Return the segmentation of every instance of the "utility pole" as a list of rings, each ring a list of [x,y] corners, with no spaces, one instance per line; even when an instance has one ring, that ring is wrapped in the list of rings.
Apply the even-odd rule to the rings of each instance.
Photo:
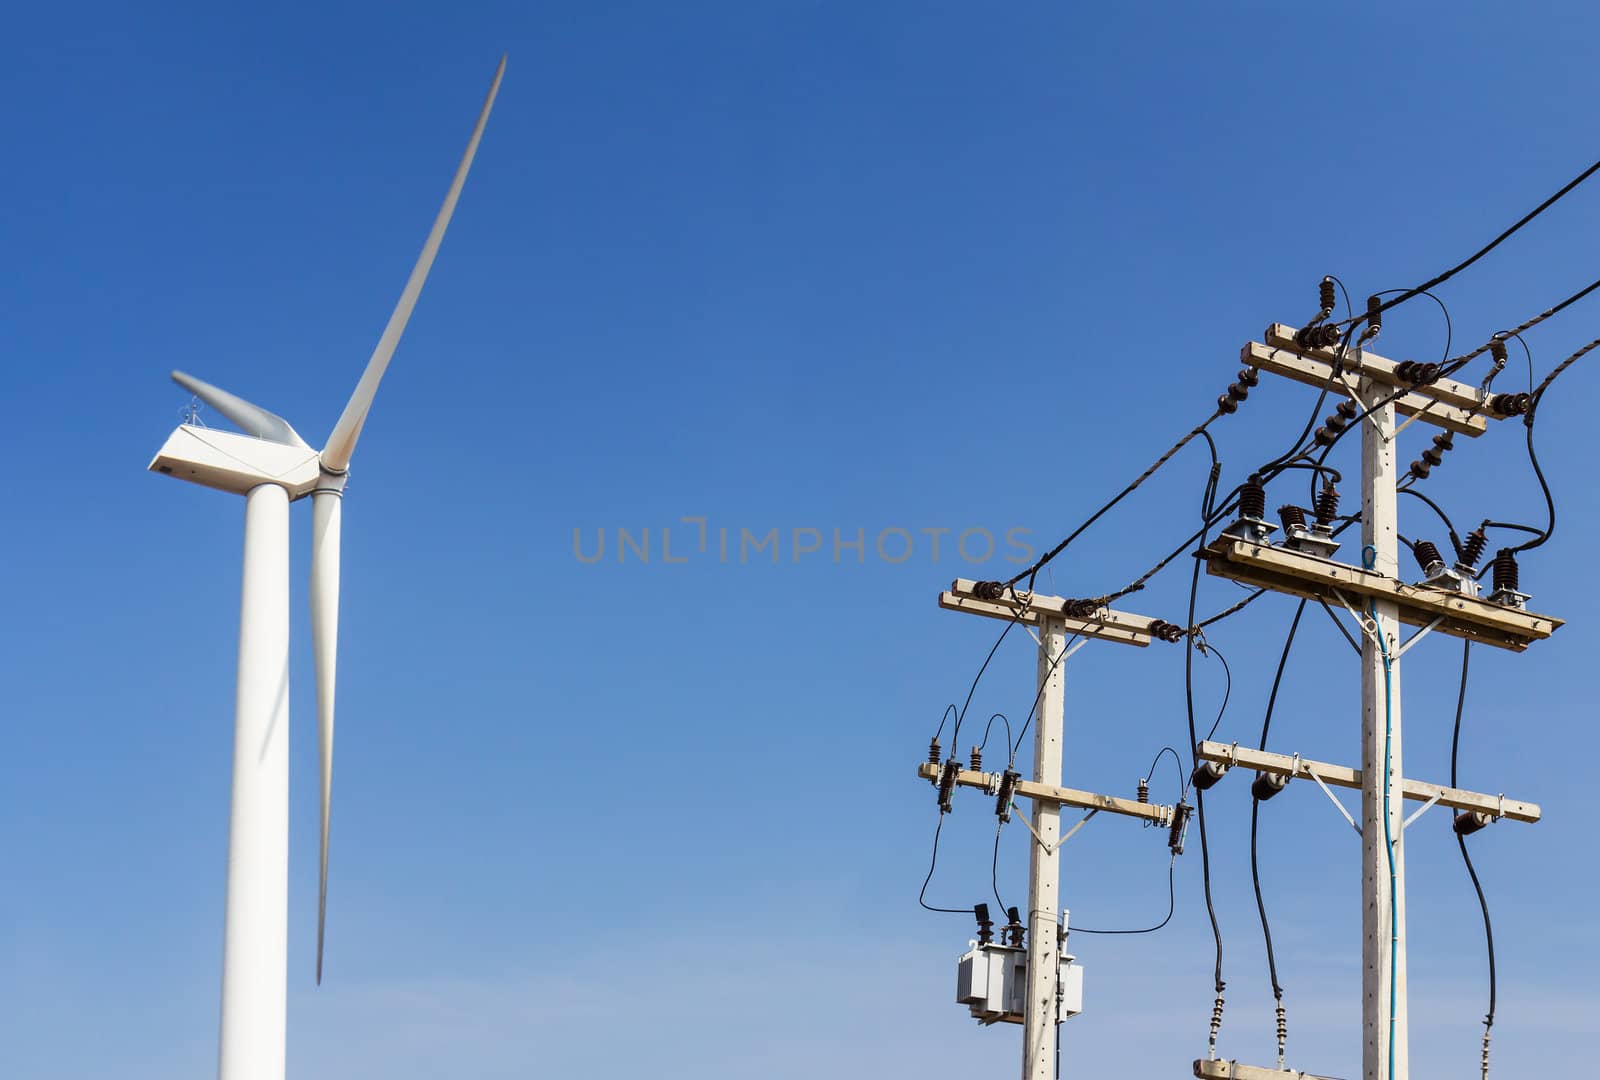
[[[1023,1080],[1053,1080],[1059,965],[1058,933],[1060,856],[1058,844],[1060,804],[1036,799],[1031,810],[1037,843],[1030,845],[1026,987],[1026,1013],[1023,1042]],[[1065,623],[1060,617],[1041,618],[1039,626],[1037,709],[1033,771],[1035,782],[1056,787],[1062,783],[1064,720],[1064,666],[1062,661],[1066,643]]]
[[[1402,815],[1401,709],[1398,606],[1393,600],[1372,600],[1369,605],[1376,626],[1362,637],[1361,672],[1363,785],[1362,789],[1363,1003],[1363,1075],[1376,1080],[1405,1080],[1408,1076],[1405,886]],[[1370,411],[1362,429],[1362,511],[1363,565],[1377,574],[1399,579],[1394,405],[1383,401],[1393,390],[1364,376],[1358,386],[1358,404]]]
[[[1404,829],[1434,803],[1461,808],[1456,830],[1467,832],[1496,820],[1539,821],[1537,805],[1405,779],[1402,766],[1400,658],[1431,630],[1516,651],[1553,634],[1562,621],[1526,611],[1514,580],[1502,584],[1497,568],[1495,592],[1481,599],[1471,566],[1424,568],[1425,581],[1406,585],[1398,557],[1396,437],[1418,419],[1450,433],[1435,439],[1433,465],[1454,434],[1476,437],[1487,430],[1487,421],[1516,414],[1495,408],[1500,396],[1443,377],[1417,378],[1416,369],[1355,348],[1346,353],[1300,342],[1293,327],[1275,324],[1266,331],[1266,343],[1246,343],[1241,358],[1250,368],[1348,394],[1358,409],[1325,425],[1339,431],[1352,419],[1362,426],[1362,556],[1359,567],[1331,559],[1334,544],[1324,519],[1321,534],[1285,517],[1286,540],[1279,546],[1266,540],[1273,527],[1246,515],[1203,551],[1208,573],[1316,601],[1338,622],[1334,606],[1344,607],[1359,627],[1362,713],[1360,770],[1211,743],[1196,747],[1196,758],[1282,777],[1314,779],[1362,838],[1363,1080],[1409,1080],[1408,1051]],[[1231,1061],[1196,1060],[1195,1076],[1210,1080],[1285,1074]],[[1362,801],[1359,825],[1329,789],[1329,785],[1361,788]],[[1408,818],[1401,811],[1407,797],[1426,801]],[[1402,641],[1401,624],[1419,628]],[[1409,418],[1396,427],[1396,413]]]
[[[917,774],[939,786],[942,807],[957,786],[982,789],[1008,807],[1010,796],[1031,800],[1029,890],[1025,937],[1026,960],[1017,994],[1005,980],[1016,975],[1014,948],[996,965],[964,976],[969,997],[962,997],[958,977],[958,1001],[967,1004],[981,1023],[1011,1022],[1023,1025],[1022,1080],[1054,1080],[1057,1028],[1061,1019],[1081,1011],[1081,969],[1069,968],[1070,986],[1062,986],[1063,952],[1060,937],[1060,846],[1090,819],[1101,812],[1141,819],[1145,824],[1169,827],[1168,844],[1180,852],[1188,808],[1150,804],[1145,789],[1131,799],[1062,787],[1065,697],[1063,664],[1072,653],[1094,639],[1145,647],[1156,637],[1170,642],[1181,639],[1181,629],[1158,620],[1109,609],[1096,601],[1072,600],[1023,591],[996,583],[960,579],[938,597],[942,608],[1020,624],[1030,629],[1038,644],[1037,661],[1033,780],[1019,780],[1013,772],[989,773],[961,769],[954,753],[941,763],[924,762]],[[1083,819],[1062,835],[1060,819],[1062,806],[1087,810]],[[985,943],[978,948],[1004,950]]]

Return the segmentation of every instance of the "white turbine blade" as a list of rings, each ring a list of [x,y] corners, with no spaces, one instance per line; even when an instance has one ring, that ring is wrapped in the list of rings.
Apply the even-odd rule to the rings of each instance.
[[[403,333],[450,221],[476,152],[505,70],[506,59],[503,55],[463,156],[419,257],[362,376],[333,430],[322,453],[323,464],[331,472],[342,472],[347,466],[373,401],[378,386]]]
[[[313,531],[310,591],[317,699],[320,771],[320,864],[317,939],[316,980],[321,985],[326,908],[334,725],[340,570],[340,544],[342,497],[338,492],[324,490],[313,493]]]
[[[172,371],[171,379],[186,389],[246,433],[270,441],[305,448],[310,447],[283,418],[215,386],[180,371]]]

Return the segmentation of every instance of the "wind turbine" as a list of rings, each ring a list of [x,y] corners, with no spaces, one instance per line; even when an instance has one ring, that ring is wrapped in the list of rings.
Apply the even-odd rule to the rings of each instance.
[[[178,371],[171,378],[242,430],[242,435],[185,422],[174,431],[148,468],[153,471],[246,497],[235,731],[230,814],[219,1061],[219,1080],[280,1080],[285,1074],[287,965],[288,825],[288,686],[289,604],[288,505],[309,495],[314,509],[310,595],[317,689],[321,812],[316,978],[321,982],[326,908],[340,566],[341,505],[349,463],[379,385],[430,270],[473,161],[506,67],[502,57],[462,158],[419,257],[362,376],[321,452],[312,449],[284,419],[228,392]]]

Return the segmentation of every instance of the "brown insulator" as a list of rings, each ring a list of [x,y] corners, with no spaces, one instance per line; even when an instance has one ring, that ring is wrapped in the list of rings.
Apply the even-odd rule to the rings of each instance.
[[[971,748],[969,758],[971,771],[982,772],[982,759],[981,748],[975,746]]]
[[[999,601],[1004,593],[1004,585],[998,581],[979,581],[974,585],[973,592],[977,599],[988,601]]]
[[[1514,550],[1506,547],[1496,552],[1493,563],[1493,587],[1496,592],[1503,590],[1514,592],[1519,591],[1519,570]]]
[[[1465,836],[1476,832],[1487,826],[1492,820],[1488,814],[1464,810],[1456,813],[1452,827],[1459,836]]]
[[[1444,569],[1445,565],[1439,550],[1433,542],[1425,540],[1419,540],[1412,545],[1412,552],[1425,576],[1431,577],[1440,570]]]
[[[1183,629],[1178,625],[1159,619],[1155,619],[1148,625],[1148,631],[1152,636],[1169,643],[1174,643],[1180,640],[1184,635]]]
[[[1490,350],[1492,359],[1497,369],[1503,368],[1508,359],[1508,353],[1504,340],[1500,339],[1496,339],[1490,343]]]
[[[1219,396],[1217,400],[1217,407],[1220,413],[1230,415],[1238,411],[1238,403],[1225,393]]]
[[[1319,325],[1304,328],[1297,331],[1295,335],[1296,344],[1302,348],[1331,348],[1338,345],[1340,340],[1340,333],[1337,327],[1332,325]]]
[[[1361,336],[1362,342],[1375,338],[1381,333],[1382,325],[1382,306],[1380,296],[1372,295],[1367,299],[1366,321],[1367,325]]]
[[[1236,382],[1246,387],[1253,388],[1259,384],[1259,377],[1257,369],[1250,367],[1244,367],[1239,371]]]
[[[1142,777],[1137,781],[1136,801],[1141,804],[1149,804],[1149,783],[1147,778]]]
[[[1241,517],[1259,520],[1264,518],[1266,506],[1264,485],[1259,474],[1252,474],[1241,487],[1238,498]]]
[[[1286,534],[1296,529],[1304,530],[1308,527],[1304,509],[1294,505],[1285,505],[1279,507],[1277,511]]]
[[[1227,396],[1235,402],[1242,402],[1248,398],[1248,388],[1242,383],[1235,382],[1228,387]]]
[[[990,944],[993,940],[993,924],[987,904],[979,903],[973,908],[978,928],[977,940],[979,944]]]
[[[1093,616],[1103,605],[1102,600],[1095,598],[1087,599],[1066,599],[1063,603],[1063,614],[1069,618],[1080,619],[1086,619]]]
[[[1414,460],[1409,467],[1409,472],[1418,479],[1426,479],[1429,475],[1431,471],[1431,466],[1419,460]]]
[[[1486,547],[1488,539],[1484,530],[1481,526],[1468,533],[1460,551],[1458,559],[1459,564],[1469,569],[1475,568]]]
[[[940,763],[942,756],[942,749],[939,739],[935,736],[930,742],[928,756],[928,763],[936,766]]]
[[[1331,277],[1325,276],[1319,283],[1319,302],[1321,310],[1320,318],[1324,319],[1331,315],[1336,306],[1335,283]]]
[[[1319,492],[1316,500],[1315,513],[1318,523],[1328,525],[1338,517],[1339,493],[1332,483],[1325,483]]]
[[[1492,395],[1489,401],[1489,409],[1498,416],[1506,417],[1525,415],[1531,403],[1531,395],[1523,393],[1499,394]]]

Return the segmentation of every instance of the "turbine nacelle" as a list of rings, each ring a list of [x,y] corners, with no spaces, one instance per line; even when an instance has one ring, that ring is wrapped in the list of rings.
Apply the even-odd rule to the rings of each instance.
[[[171,434],[152,461],[148,470],[215,489],[242,495],[263,484],[275,484],[287,490],[292,501],[314,492],[322,475],[320,455],[311,448],[275,442],[255,436],[184,423]]]

